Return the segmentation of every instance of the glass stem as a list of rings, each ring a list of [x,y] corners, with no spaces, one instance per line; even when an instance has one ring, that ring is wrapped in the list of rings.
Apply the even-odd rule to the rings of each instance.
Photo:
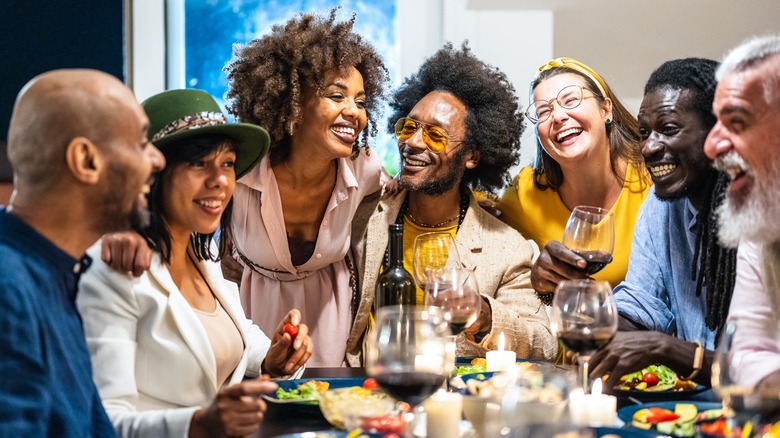
[[[589,387],[589,362],[590,356],[580,356],[579,361],[580,376],[581,382],[582,387],[585,394],[590,394]]]

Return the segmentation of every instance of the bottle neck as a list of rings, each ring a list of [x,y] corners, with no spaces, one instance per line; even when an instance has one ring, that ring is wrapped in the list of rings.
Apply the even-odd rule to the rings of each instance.
[[[403,229],[390,229],[389,240],[388,268],[395,268],[403,266]]]

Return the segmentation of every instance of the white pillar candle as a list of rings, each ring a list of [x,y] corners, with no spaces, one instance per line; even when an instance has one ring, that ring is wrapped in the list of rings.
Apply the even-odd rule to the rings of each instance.
[[[511,370],[514,365],[515,367],[516,357],[516,352],[505,350],[505,339],[503,331],[499,336],[497,350],[488,351],[486,354],[486,371],[490,372]]]
[[[576,389],[571,392],[569,396],[569,407],[570,417],[573,423],[581,425],[594,426],[610,426],[614,425],[616,416],[616,397],[604,394],[602,394],[602,384],[600,378],[594,382],[591,394],[584,394],[582,389]]]
[[[443,390],[439,390],[430,397],[424,402],[424,406],[426,415],[426,438],[451,438],[459,436],[459,426],[461,421],[462,411],[462,396],[457,393],[447,392]]]

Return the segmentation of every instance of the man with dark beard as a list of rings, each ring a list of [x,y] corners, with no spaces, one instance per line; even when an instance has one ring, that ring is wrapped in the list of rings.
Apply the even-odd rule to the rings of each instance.
[[[753,388],[776,409],[780,390],[780,282],[780,168],[780,137],[777,132],[780,122],[780,35],[751,39],[731,51],[724,59],[717,73],[719,81],[712,108],[718,120],[707,139],[704,152],[714,160],[717,168],[727,173],[730,180],[723,205],[718,209],[719,235],[721,241],[730,246],[738,246],[737,276],[729,319],[737,327],[733,337],[732,354],[741,360],[735,368],[735,382],[739,387]]]
[[[374,303],[374,287],[388,242],[388,224],[398,223],[404,226],[404,263],[411,272],[413,239],[419,234],[436,231],[452,233],[465,268],[474,268],[483,302],[479,316],[457,340],[458,356],[484,356],[486,351],[495,349],[501,332],[507,337],[508,349],[515,350],[519,358],[550,359],[555,357],[557,346],[549,328],[547,316],[530,284],[533,250],[531,244],[513,229],[480,208],[470,189],[492,192],[502,187],[508,179],[508,169],[519,160],[519,140],[523,130],[522,115],[513,88],[505,74],[474,57],[466,46],[457,50],[448,44],[425,62],[417,73],[408,78],[395,94],[391,105],[394,111],[389,127],[396,135],[401,158],[400,193],[365,200],[353,222],[352,246],[358,279],[359,301],[347,348],[347,359],[351,366],[361,365],[361,344]],[[423,292],[418,289],[417,304],[423,304]]]
[[[8,133],[8,157],[13,169],[15,190],[7,208],[0,210],[0,292],[4,306],[0,316],[0,376],[0,431],[7,436],[61,437],[114,436],[114,431],[105,413],[93,382],[89,356],[75,302],[78,279],[90,262],[83,254],[102,234],[142,224],[147,217],[144,193],[148,191],[151,173],[164,167],[164,157],[146,138],[148,119],[130,90],[114,77],[94,70],[58,70],[35,77],[20,91],[13,110]]]
[[[716,121],[710,110],[716,85],[715,74],[717,62],[699,57],[667,61],[653,72],[647,83],[638,116],[641,149],[654,186],[641,209],[637,220],[626,279],[614,289],[620,320],[620,331],[609,345],[591,359],[592,377],[611,374],[605,385],[612,389],[623,375],[638,371],[649,365],[663,364],[676,371],[679,377],[710,385],[710,370],[717,338],[722,330],[733,291],[736,253],[718,244],[715,212],[722,201],[727,177],[713,169],[703,150],[707,134]]]

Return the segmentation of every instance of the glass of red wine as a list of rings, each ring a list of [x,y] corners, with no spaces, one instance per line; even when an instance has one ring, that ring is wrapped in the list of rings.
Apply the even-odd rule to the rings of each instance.
[[[407,425],[407,433],[410,437],[413,429],[414,419],[422,408],[420,404],[442,386],[448,373],[446,337],[451,333],[440,309],[433,307],[400,305],[382,307],[377,310],[375,330],[369,334],[366,351],[366,374],[375,379],[384,390],[396,399],[408,403],[413,409],[414,416]]]
[[[615,234],[614,215],[608,210],[599,207],[585,206],[577,206],[573,210],[565,227],[562,244],[586,260],[587,264],[583,271],[590,275],[597,273],[612,261],[612,253],[614,248]]]
[[[608,344],[615,335],[618,325],[618,314],[614,297],[609,282],[586,279],[587,280],[565,280],[560,282],[556,288],[551,307],[550,321],[551,329],[565,346],[578,355],[579,375],[584,392],[589,394],[588,363],[593,354]]]
[[[473,269],[463,268],[451,268],[447,269],[429,270],[427,274],[425,304],[440,308],[453,336],[458,335],[477,320],[483,300],[480,295],[476,277]]]

